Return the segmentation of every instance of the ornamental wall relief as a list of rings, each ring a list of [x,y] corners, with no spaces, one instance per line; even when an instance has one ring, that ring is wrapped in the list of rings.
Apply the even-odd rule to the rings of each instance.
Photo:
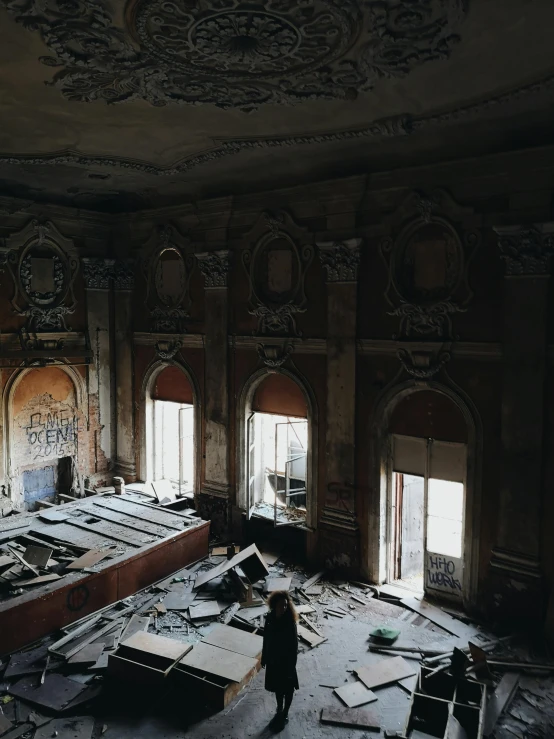
[[[258,318],[258,333],[265,334],[300,335],[296,323],[296,315],[305,311],[307,303],[304,286],[306,272],[313,259],[314,249],[312,244],[298,244],[309,239],[307,230],[296,225],[290,215],[283,211],[274,213],[266,212],[260,218],[246,239],[255,243],[253,247],[243,252],[242,260],[248,276],[250,289],[249,304],[249,312]]]
[[[27,319],[23,332],[50,332],[70,330],[66,324],[66,317],[74,312],[76,304],[73,288],[73,284],[79,265],[77,254],[72,241],[64,237],[51,222],[42,223],[37,220],[32,220],[20,231],[9,236],[6,240],[8,268],[14,284],[14,292],[11,302],[14,312]]]
[[[471,209],[460,207],[445,191],[437,190],[430,197],[420,193],[412,193],[386,223],[387,236],[380,243],[381,255],[387,267],[388,279],[385,296],[391,308],[390,314],[399,318],[399,332],[392,338],[409,341],[441,342],[454,340],[452,320],[455,314],[465,311],[473,295],[468,280],[468,266],[480,242],[478,222]],[[400,358],[405,367],[411,367],[413,375],[419,377],[431,376],[440,370],[448,356],[430,358],[428,363],[413,360],[413,352],[402,349]]]
[[[467,11],[467,0],[264,0],[249,3],[241,0],[129,0],[124,10],[97,0],[79,0],[69,3],[58,0],[0,0],[19,23],[39,32],[53,55],[40,58],[44,64],[59,68],[52,82],[71,100],[117,102],[141,98],[157,106],[175,102],[192,104],[212,103],[220,107],[252,110],[265,103],[293,104],[312,99],[354,98],[360,91],[371,90],[380,78],[402,77],[421,64],[450,57]],[[120,15],[124,14],[125,26],[121,25]]]
[[[152,324],[152,330],[156,333],[185,333],[184,322],[189,316],[190,300],[189,284],[192,271],[194,267],[194,258],[186,249],[182,238],[172,226],[159,226],[145,246],[146,256],[143,262],[143,269],[147,285],[145,301],[150,313]]]

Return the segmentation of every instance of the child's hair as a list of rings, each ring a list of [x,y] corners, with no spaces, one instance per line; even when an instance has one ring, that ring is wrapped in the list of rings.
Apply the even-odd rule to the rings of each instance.
[[[294,622],[298,621],[298,615],[295,609],[294,604],[289,593],[286,591],[273,591],[268,598],[267,603],[271,611],[274,611],[278,602],[281,600],[285,600],[287,603],[287,611]]]

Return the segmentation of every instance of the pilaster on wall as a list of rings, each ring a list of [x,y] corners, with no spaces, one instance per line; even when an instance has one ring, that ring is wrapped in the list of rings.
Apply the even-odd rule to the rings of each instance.
[[[542,611],[541,592],[542,578],[540,553],[542,477],[543,411],[545,392],[547,301],[551,255],[554,251],[554,223],[525,226],[497,227],[500,251],[505,264],[504,309],[504,351],[501,433],[503,452],[503,477],[501,482],[496,541],[491,561],[495,606],[512,618],[519,615],[527,620],[531,617],[540,618]]]
[[[97,408],[99,428],[98,437],[95,441],[95,470],[89,470],[90,474],[105,476],[108,470],[108,462],[113,458],[112,439],[112,432],[110,350],[110,323],[109,290],[114,267],[114,260],[99,258],[83,258],[82,263],[86,294],[88,334],[93,355],[93,361],[89,368],[89,417],[93,416],[91,405],[97,403]]]
[[[115,323],[115,361],[116,407],[117,426],[116,431],[116,455],[115,474],[124,478],[126,482],[136,481],[135,443],[133,397],[132,321],[132,294],[134,286],[134,263],[130,260],[115,261],[113,274],[115,297],[114,301]]]
[[[348,569],[357,567],[359,558],[359,535],[356,514],[355,465],[356,335],[357,295],[357,282],[361,239],[350,239],[338,242],[318,243],[320,258],[326,273],[327,295],[327,395],[326,444],[326,477],[325,500],[320,521],[320,553],[327,566]]]
[[[228,388],[228,291],[227,284],[229,268],[229,253],[226,249],[212,252],[198,254],[197,259],[205,281],[205,399],[204,407],[205,453],[204,475],[200,491],[197,495],[197,507],[202,516],[212,520],[212,530],[221,532],[226,531],[229,525],[230,495],[229,462],[229,411]]]

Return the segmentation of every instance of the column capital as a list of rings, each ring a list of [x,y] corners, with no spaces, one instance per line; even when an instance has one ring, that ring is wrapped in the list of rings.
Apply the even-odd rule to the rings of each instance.
[[[326,283],[357,283],[358,271],[360,259],[360,247],[362,240],[361,238],[352,238],[340,241],[324,242],[317,243],[321,262],[326,271]]]
[[[550,271],[550,259],[554,251],[554,222],[529,224],[510,226],[497,226],[493,227],[497,235],[501,256],[505,263],[505,276],[519,276],[548,275]]]
[[[229,250],[216,250],[218,251],[200,253],[196,255],[200,269],[204,277],[206,289],[227,287],[230,264],[230,254]]]
[[[86,290],[107,290],[110,284],[110,280],[113,276],[114,264],[115,260],[111,259],[98,258],[94,257],[84,257],[81,259],[83,270],[83,274]]]
[[[134,286],[135,277],[134,266],[134,260],[130,259],[123,260],[114,260],[113,270],[114,288],[117,291],[132,291]]]

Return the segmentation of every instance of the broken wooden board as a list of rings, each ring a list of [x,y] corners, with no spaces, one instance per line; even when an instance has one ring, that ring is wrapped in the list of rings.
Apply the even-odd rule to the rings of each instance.
[[[90,550],[65,567],[69,570],[78,570],[94,566],[96,564],[110,555],[114,553],[114,548],[103,550]]]
[[[264,589],[264,593],[271,593],[277,591],[284,591],[289,592],[292,581],[291,577],[276,578],[274,577],[268,577],[265,582]]]
[[[150,616],[144,617],[133,614],[123,633],[121,634],[120,641],[123,642],[130,638],[136,633],[143,631],[143,632],[147,631],[150,623]]]
[[[3,675],[4,679],[11,679],[27,675],[41,673],[44,668],[46,658],[48,654],[48,648],[43,645],[33,649],[22,652],[17,652],[11,655],[9,663]]]
[[[261,553],[264,560],[268,566],[272,566],[279,560],[281,555],[277,553],[264,551],[262,549]]]
[[[519,674],[514,672],[507,672],[502,678],[488,702],[486,706],[486,710],[483,733],[485,737],[489,736],[494,730],[497,720],[513,699],[518,687],[519,681]]]
[[[455,716],[451,714],[448,720],[446,736],[450,739],[468,739],[468,735],[460,723]]]
[[[26,587],[44,584],[50,582],[55,581],[61,579],[61,576],[55,573],[51,573],[49,574],[40,576],[26,579],[22,580],[17,580],[17,586]]]
[[[323,577],[325,573],[324,571],[320,571],[314,575],[304,582],[305,583],[301,586],[301,590],[305,590],[314,585]]]
[[[249,672],[257,667],[258,663],[256,659],[201,642],[195,645],[193,649],[179,661],[180,665],[197,669],[210,674],[240,683]]]
[[[319,585],[313,585],[308,588],[304,588],[303,591],[306,595],[311,596],[318,596],[322,595],[323,591],[323,586]]]
[[[5,555],[0,555],[0,574],[8,569],[9,569],[15,565],[15,561],[12,557]]]
[[[368,689],[373,689],[387,685],[412,676],[416,674],[417,670],[399,655],[398,657],[386,658],[372,665],[361,667],[354,671],[358,677]]]
[[[479,632],[447,614],[443,611],[429,603],[412,596],[408,596],[400,600],[401,605],[423,616],[433,623],[439,626],[449,633],[460,638],[467,639],[473,639]]]
[[[219,616],[221,610],[216,600],[211,600],[207,601],[199,602],[198,605],[194,605],[189,606],[189,616],[191,620],[194,620],[216,616]]]
[[[96,643],[92,643],[85,646],[71,657],[68,661],[69,664],[74,665],[90,665],[95,664],[104,650],[106,643],[98,642]]]
[[[320,719],[321,723],[330,725],[361,729],[367,729],[373,731],[380,731],[380,722],[379,717],[368,711],[355,709],[345,709],[323,708],[321,712]]]
[[[24,550],[23,557],[27,563],[43,568],[46,567],[53,553],[53,549],[31,545]]]
[[[40,510],[39,515],[40,520],[51,523],[60,523],[66,521],[70,518],[69,514],[57,509],[49,509],[45,510]]]
[[[44,684],[38,686],[36,677],[27,677],[10,687],[8,692],[13,696],[59,713],[85,689],[84,685],[56,673],[46,674]]]
[[[91,739],[94,727],[94,717],[80,717],[62,718],[54,719],[47,725],[37,729],[34,735],[34,739],[49,739],[54,736],[60,739]]]
[[[167,610],[172,610],[183,611],[189,608],[196,599],[196,593],[185,593],[181,587],[181,592],[170,592],[164,599],[163,604]]]
[[[417,685],[418,677],[417,673],[411,677],[400,680],[398,680],[398,685],[411,694],[411,693],[415,692]]]
[[[298,636],[303,640],[309,644],[312,648],[318,645],[327,640],[327,638],[314,633],[308,629],[301,625],[297,625]]]
[[[296,613],[300,615],[303,614],[308,614],[313,613],[317,610],[315,608],[307,604],[303,604],[296,606],[295,604],[295,609]]]
[[[354,708],[377,700],[377,696],[361,682],[359,681],[353,683],[348,683],[338,688],[334,689],[335,694],[350,708]]]
[[[260,636],[232,627],[220,624],[211,630],[209,634],[202,639],[202,643],[204,643],[246,656],[257,659],[261,654],[263,646],[263,640]]]
[[[191,644],[179,642],[179,641],[147,632],[139,631],[120,644],[118,651],[118,656],[160,670],[166,670],[179,660],[192,648]]]
[[[226,572],[239,566],[249,581],[253,583],[268,575],[269,571],[267,566],[256,546],[252,544],[231,559],[224,561],[210,570],[199,575],[194,585],[194,589],[197,589],[203,585],[220,576]]]
[[[416,593],[413,590],[390,583],[381,585],[377,587],[380,595],[382,594],[388,597],[395,598],[399,600],[414,596],[419,598],[423,596],[423,590]]]
[[[269,609],[267,605],[263,604],[258,606],[248,607],[243,607],[238,611],[237,616],[247,621],[251,621],[268,613]]]

